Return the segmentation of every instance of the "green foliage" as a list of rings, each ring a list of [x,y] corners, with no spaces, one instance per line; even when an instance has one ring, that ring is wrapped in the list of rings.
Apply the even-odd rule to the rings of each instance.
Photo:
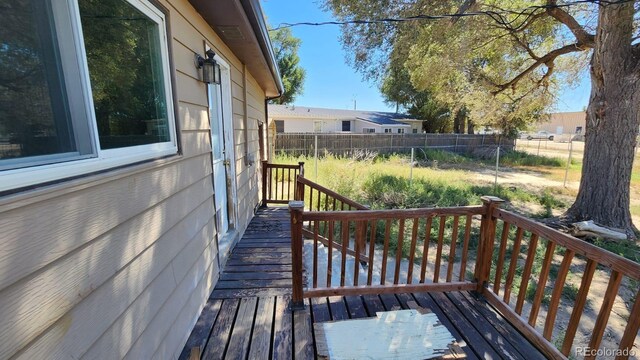
[[[536,155],[521,151],[511,150],[512,151],[501,152],[500,157],[500,164],[508,166],[537,166],[560,167],[566,166],[566,160],[562,159]]]
[[[303,85],[305,77],[305,71],[299,64],[300,60],[298,55],[298,51],[301,43],[300,39],[293,36],[290,28],[283,28],[276,30],[270,30],[270,35],[278,67],[284,86],[284,94],[279,98],[271,101],[277,104],[289,104],[293,102],[298,95],[302,94],[303,90]]]
[[[461,164],[470,162],[473,160],[470,158],[453,152],[435,149],[426,149],[421,151],[416,151],[415,154],[416,158],[420,160],[435,161],[442,164]]]
[[[640,262],[640,246],[636,245],[635,241],[609,241],[599,238],[597,238],[594,242],[595,245],[599,247],[631,260],[636,262]]]
[[[419,91],[415,89],[411,83],[409,75],[406,69],[402,66],[394,66],[395,64],[391,64],[387,74],[382,83],[381,90],[387,104],[395,104],[398,108],[402,108],[415,118],[423,120],[422,130],[428,133],[446,133],[452,131],[452,124],[451,111],[447,106],[436,101],[432,95],[427,91]]]
[[[565,55],[560,59],[547,62],[528,70],[537,58],[572,41],[567,31],[561,31],[564,25],[550,16],[546,16],[544,9],[532,10],[528,17],[519,13],[528,6],[544,4],[543,2],[493,0],[489,1],[474,1],[469,11],[499,11],[499,16],[478,16],[432,21],[414,21],[391,23],[349,24],[342,27],[342,41],[354,67],[367,78],[381,82],[384,94],[390,102],[414,106],[413,95],[426,94],[439,105],[451,109],[453,114],[465,107],[473,123],[498,127],[511,134],[538,119],[541,113],[550,107],[558,90],[557,84],[561,81],[565,84],[579,77],[575,74],[584,69],[578,64],[586,64],[585,55]],[[338,20],[372,19],[414,16],[418,14],[451,14],[460,11],[461,2],[449,0],[433,2],[377,1],[324,0],[324,5]],[[583,6],[566,10],[579,19],[589,18],[597,11],[595,7]],[[578,11],[587,11],[581,18]]]

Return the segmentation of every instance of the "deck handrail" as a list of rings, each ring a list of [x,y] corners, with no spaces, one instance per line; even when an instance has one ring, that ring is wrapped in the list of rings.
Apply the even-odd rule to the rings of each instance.
[[[306,211],[301,192],[290,208],[292,222],[293,304],[302,305],[305,297],[341,295],[395,293],[419,291],[449,291],[476,290],[549,358],[565,359],[571,351],[575,335],[589,295],[589,289],[597,266],[604,267],[610,271],[609,280],[588,346],[589,349],[599,349],[623,277],[640,281],[640,264],[527,218],[500,208],[502,200],[494,197],[482,197],[483,206],[415,209],[324,211],[316,206],[316,211]],[[560,301],[568,274],[572,271],[572,260],[579,258],[586,262],[576,300],[560,349],[555,347],[552,338]],[[620,340],[618,359],[627,358],[640,328],[640,291],[634,289],[635,297],[629,300],[632,305],[628,322]],[[328,259],[333,259],[331,252],[335,247],[340,253],[340,285],[332,283],[331,261],[327,262],[327,280],[318,279],[318,247],[323,237],[334,246],[327,247]],[[400,263],[402,259],[402,244],[408,233],[409,263],[413,265],[418,244],[418,229],[424,226],[424,237],[419,281],[412,284],[413,266],[408,266],[406,279],[399,281]],[[376,227],[379,223],[383,225],[383,249],[380,284],[373,284],[372,271],[377,255],[374,250]],[[555,266],[558,270],[542,328],[536,329],[550,271]],[[305,289],[302,276],[304,237],[313,243],[310,283]],[[354,257],[356,265],[364,257],[368,264],[368,273],[363,276],[354,264],[351,284],[346,281],[346,255]],[[437,240],[436,254],[431,282],[424,275],[428,261],[429,242]],[[390,224],[398,224],[396,254],[389,254]],[[386,262],[389,256],[396,256],[392,285],[386,282]],[[533,271],[533,265],[539,245],[545,246],[541,269]],[[478,232],[477,251],[470,250],[470,234],[473,230]],[[538,283],[532,300],[527,300],[527,290],[532,280]],[[457,243],[461,218],[466,218],[462,243]],[[451,232],[448,254],[443,244],[445,228]],[[436,239],[430,235],[434,219],[439,221]],[[474,262],[472,279],[467,274],[467,268]],[[526,318],[523,313],[525,302],[531,310]],[[521,277],[519,289],[513,289],[517,277]],[[299,177],[298,182],[308,186],[309,180]],[[461,253],[460,261],[455,260],[458,245]],[[359,284],[359,277],[366,278],[366,285]],[[512,253],[507,265],[508,249]]]
[[[476,280],[469,280],[467,274],[467,265],[473,217],[487,213],[486,206],[388,210],[322,211],[305,211],[304,201],[297,201],[290,204],[292,223],[292,259],[294,264],[300,264],[299,271],[293,270],[293,303],[300,305],[305,297],[338,295],[384,293],[398,293],[410,291],[455,291],[477,289]],[[313,238],[313,254],[311,283],[307,289],[303,289],[302,272],[302,259],[303,237]],[[407,265],[407,275],[401,275],[403,244],[405,240],[405,226],[410,227],[406,232],[407,246],[410,250],[409,264],[413,264],[417,247],[420,240],[419,233],[424,229],[426,239],[419,269]],[[318,278],[318,247],[322,237],[334,246],[327,246],[327,280]],[[384,233],[384,246],[379,274],[374,274],[373,266],[380,256],[375,254],[378,222]],[[431,240],[431,230],[435,220],[438,229],[436,257],[434,264],[428,263],[428,245]],[[332,252],[335,247],[341,255],[339,287],[333,283]],[[453,230],[446,263],[441,261],[446,250],[444,233],[448,218],[453,222]],[[457,246],[460,217],[465,218],[460,249],[462,256],[457,259],[455,255]],[[347,255],[354,257],[353,275],[351,283],[347,282]],[[391,257],[395,258],[394,272],[388,271],[394,278],[387,281],[387,267]],[[366,276],[360,274],[360,268],[356,265],[362,262],[367,263],[368,267]],[[395,221],[398,225],[398,234],[392,240],[391,227]],[[396,241],[395,255],[390,252],[390,241]],[[426,275],[428,266],[434,266],[433,274]],[[366,282],[366,286],[359,285],[360,277]],[[374,276],[379,276],[379,284],[374,284]],[[353,249],[350,244],[352,233],[354,238]],[[447,266],[442,271],[440,266]],[[325,285],[319,285],[321,280]],[[416,279],[414,284],[414,270]]]
[[[488,271],[493,270],[494,276],[482,287],[481,294],[510,322],[550,358],[566,358],[570,354],[578,327],[588,300],[589,292],[597,267],[603,267],[607,269],[596,274],[602,279],[609,279],[588,345],[588,349],[599,349],[610,316],[623,278],[640,280],[640,264],[527,218],[504,209],[494,208],[490,214],[496,225],[500,224],[502,229],[500,237],[492,236],[487,243],[487,252],[483,260],[488,266]],[[564,336],[560,338],[562,342],[559,350],[552,344],[552,338],[563,292],[568,276],[581,274],[581,282]],[[640,290],[636,288],[628,322],[619,344],[620,355],[616,359],[626,358],[623,354],[634,346],[634,341],[640,327]],[[547,285],[550,281],[551,268],[555,266],[557,270],[545,317],[539,316]],[[533,266],[537,249],[545,249],[539,274],[534,273]],[[523,272],[516,293],[512,294],[518,262],[524,260]],[[573,260],[579,258],[586,262],[584,270],[574,270],[576,264]],[[533,280],[535,292],[532,301],[527,300],[527,292]],[[505,261],[508,249],[519,256],[510,256],[508,265]],[[524,306],[529,301],[530,309],[528,316],[524,315]],[[515,235],[511,236],[511,230],[515,230]],[[586,355],[586,360],[594,357]]]
[[[322,196],[324,195],[325,199],[324,204],[324,211],[330,211],[345,210],[345,205],[348,210],[368,210],[369,207],[361,204],[338,193],[312,181],[301,175],[297,177],[297,185],[296,200],[303,201],[307,198],[309,199],[307,208],[312,212],[315,207],[317,211],[322,211]],[[315,200],[316,207],[314,206],[314,191],[317,193]],[[309,197],[306,196],[306,189],[309,188]],[[337,207],[339,203],[340,208]]]
[[[304,161],[297,164],[274,164],[267,161],[262,161],[262,207],[267,206],[269,204],[287,204],[294,199],[297,192],[297,176],[304,176]]]

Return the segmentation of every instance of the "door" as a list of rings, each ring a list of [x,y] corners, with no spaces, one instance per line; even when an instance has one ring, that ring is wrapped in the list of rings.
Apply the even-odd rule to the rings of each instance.
[[[228,191],[227,190],[227,167],[229,164],[225,144],[223,112],[226,111],[223,106],[221,85],[211,84],[208,85],[210,128],[211,128],[212,162],[215,203],[216,219],[219,243],[219,246],[223,246],[220,243],[225,237],[229,229]]]

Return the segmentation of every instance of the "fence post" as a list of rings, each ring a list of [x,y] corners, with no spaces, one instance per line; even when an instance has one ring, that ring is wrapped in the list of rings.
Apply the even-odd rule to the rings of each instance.
[[[350,135],[350,151],[352,157],[354,153],[353,144],[353,135]]]
[[[428,133],[425,132],[425,138],[424,145],[425,151],[427,150],[428,142],[427,143]]]
[[[495,177],[494,187],[494,191],[497,190],[498,175],[499,169],[500,151],[500,144],[497,148],[496,158]]]
[[[475,271],[475,279],[477,283],[476,291],[482,293],[488,285],[489,275],[490,273],[494,241],[495,239],[497,219],[493,214],[494,209],[498,208],[505,200],[492,196],[483,196],[481,198],[485,210],[482,215],[480,237],[478,248]]]
[[[414,161],[414,149],[412,146],[411,151],[410,168],[410,187],[412,184],[413,173]]]
[[[315,169],[315,181],[319,180],[318,179],[318,137],[319,136],[315,135],[314,155]]]
[[[568,174],[571,163],[572,151],[572,139],[570,139],[569,146],[569,151],[566,169],[565,170],[564,182],[563,186],[566,188],[567,186]]]
[[[266,208],[267,204],[267,171],[268,161],[263,159],[262,164],[262,201],[261,206]]]
[[[289,208],[291,219],[291,246],[292,268],[292,299],[289,307],[291,311],[300,310],[304,309],[305,307],[303,300],[303,275],[302,277],[303,268],[302,264],[303,258],[303,243],[302,234],[303,222],[302,218],[304,207],[304,201],[291,201],[289,204]]]
[[[457,152],[459,138],[459,134],[456,134],[456,139],[454,148],[454,152]]]

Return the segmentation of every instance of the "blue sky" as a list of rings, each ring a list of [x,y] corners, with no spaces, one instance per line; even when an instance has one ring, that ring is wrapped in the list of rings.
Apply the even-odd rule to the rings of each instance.
[[[304,93],[295,100],[295,104],[299,106],[320,107],[343,109],[353,109],[355,99],[358,110],[395,111],[394,107],[385,104],[376,84],[364,81],[361,75],[346,63],[345,51],[340,42],[340,27],[336,25],[325,26],[298,26],[292,28],[292,33],[303,41],[299,53],[302,67],[306,70],[306,79],[304,85]],[[317,22],[333,20],[331,14],[321,11],[319,3],[309,0],[262,0],[262,6],[270,24],[276,26],[282,23],[289,23],[306,21]],[[556,107],[557,111],[580,111],[587,105],[590,91],[589,78],[586,76],[575,89],[566,88],[561,91]]]

